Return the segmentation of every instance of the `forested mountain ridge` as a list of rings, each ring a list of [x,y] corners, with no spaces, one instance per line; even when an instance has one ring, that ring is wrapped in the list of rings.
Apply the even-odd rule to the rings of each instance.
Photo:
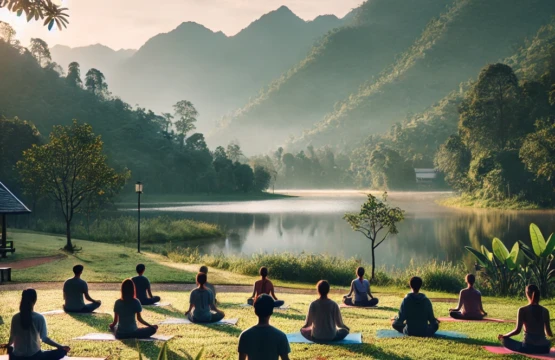
[[[157,35],[145,43],[133,56],[118,67],[116,76],[108,80],[114,93],[132,103],[139,103],[159,111],[168,111],[176,101],[186,98],[193,102],[201,114],[197,126],[201,131],[210,129],[225,114],[245,102],[263,86],[302,59],[316,40],[332,29],[343,25],[343,21],[334,16],[319,17],[312,21],[304,21],[284,6],[263,16],[234,36],[229,37],[220,32],[214,32],[197,23],[184,23],[171,32]]]
[[[367,79],[379,74],[382,70],[394,61],[396,55],[409,47],[418,37],[429,21],[440,14],[451,1],[439,0],[371,0],[366,2],[352,12],[353,24],[332,31],[316,44],[302,61],[274,81],[257,96],[232,116],[228,116],[220,125],[220,129],[209,137],[216,142],[235,137],[241,138],[259,129],[257,139],[251,139],[243,142],[247,150],[266,150],[266,147],[279,144],[290,134],[296,134],[301,130],[311,126],[329,112],[333,111],[335,104],[357,91],[359,86]]]
[[[357,142],[368,132],[379,133],[388,129],[392,124],[405,118],[407,114],[419,112],[439,100],[463,82],[474,76],[485,65],[506,57],[513,53],[516,46],[520,46],[526,37],[532,35],[555,14],[555,2],[548,0],[533,0],[524,2],[517,0],[457,0],[451,8],[438,19],[431,22],[414,45],[377,79],[368,83],[342,103],[323,120],[308,131],[299,139],[299,145],[311,143],[317,146],[328,144],[346,146]]]

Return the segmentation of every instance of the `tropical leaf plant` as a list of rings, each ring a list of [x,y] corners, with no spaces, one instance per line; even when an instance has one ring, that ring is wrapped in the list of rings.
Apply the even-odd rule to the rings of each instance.
[[[520,241],[520,247],[524,255],[528,259],[528,263],[526,269],[531,272],[530,280],[537,284],[540,289],[540,292],[545,296],[549,296],[551,292],[550,284],[555,281],[555,267],[554,259],[555,257],[553,253],[555,249],[555,238],[552,233],[546,241],[541,231],[538,226],[532,223],[530,226],[530,237],[532,248]]]
[[[16,13],[19,16],[25,15],[27,22],[34,20],[36,21],[40,19],[44,21],[44,26],[47,26],[50,31],[55,24],[60,30],[67,27],[69,15],[65,12],[69,10],[56,4],[51,0],[0,0],[0,9],[5,7],[8,11]]]

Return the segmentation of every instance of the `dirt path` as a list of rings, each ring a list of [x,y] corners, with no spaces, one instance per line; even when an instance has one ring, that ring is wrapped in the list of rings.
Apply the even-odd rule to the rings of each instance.
[[[34,267],[47,263],[54,261],[61,260],[67,256],[61,254],[59,255],[33,258],[25,259],[17,261],[9,262],[3,263],[5,262],[0,262],[0,267],[10,267],[14,270],[18,270],[23,269]]]

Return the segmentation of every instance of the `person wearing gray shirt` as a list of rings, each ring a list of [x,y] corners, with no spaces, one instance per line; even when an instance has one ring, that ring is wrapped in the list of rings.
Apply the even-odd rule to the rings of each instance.
[[[63,308],[65,312],[84,313],[90,313],[92,312],[101,306],[101,301],[92,299],[89,294],[87,284],[81,277],[84,267],[81,265],[77,265],[73,267],[74,277],[69,279],[64,283],[63,290],[65,303]],[[84,298],[92,303],[86,304],[85,305]]]
[[[136,267],[136,271],[138,275],[132,278],[136,288],[136,296],[142,305],[152,305],[158,302],[162,299],[158,296],[152,296],[151,286],[149,280],[144,275],[146,268],[144,264],[138,264]]]
[[[185,314],[192,323],[211,323],[220,321],[224,318],[225,314],[217,308],[214,302],[214,294],[208,289],[205,286],[207,279],[206,273],[197,273],[196,280],[198,287],[191,292],[190,297],[190,305],[188,310]]]
[[[274,327],[270,325],[270,320],[274,307],[274,300],[270,295],[264,294],[256,298],[254,302],[254,307],[255,313],[258,317],[258,324],[242,332],[239,338],[238,349],[240,360],[277,360],[281,357],[282,360],[289,360],[290,346],[286,334]]]
[[[23,291],[20,306],[20,312],[14,315],[11,322],[10,335],[7,346],[10,360],[36,359],[45,360],[58,360],[64,358],[70,350],[70,348],[59,344],[52,340],[48,336],[47,325],[44,316],[33,311],[37,300],[37,292],[33,289],[27,289]],[[57,350],[41,351],[41,341],[49,345],[57,348]]]

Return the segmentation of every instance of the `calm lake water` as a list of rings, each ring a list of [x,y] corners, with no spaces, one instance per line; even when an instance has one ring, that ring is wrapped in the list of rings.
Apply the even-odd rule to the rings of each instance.
[[[184,218],[216,223],[226,229],[228,234],[227,239],[204,241],[197,244],[202,252],[217,252],[250,254],[260,252],[294,252],[323,253],[339,256],[360,258],[367,261],[371,259],[369,242],[362,234],[354,232],[342,218],[345,212],[357,212],[365,199],[365,194],[358,191],[281,191],[286,194],[299,197],[262,201],[203,203],[176,203],[143,210],[146,216],[166,214],[179,218]],[[508,247],[518,240],[529,242],[528,226],[532,221],[540,227],[546,237],[554,230],[555,211],[509,211],[447,208],[436,204],[436,200],[452,195],[448,193],[399,193],[389,193],[389,202],[406,210],[406,219],[398,226],[399,234],[389,238],[377,250],[378,264],[403,268],[412,260],[418,264],[434,259],[458,262],[463,261],[470,265],[472,261],[464,246],[470,245],[477,248],[483,244],[490,248],[493,237],[499,237]]]

